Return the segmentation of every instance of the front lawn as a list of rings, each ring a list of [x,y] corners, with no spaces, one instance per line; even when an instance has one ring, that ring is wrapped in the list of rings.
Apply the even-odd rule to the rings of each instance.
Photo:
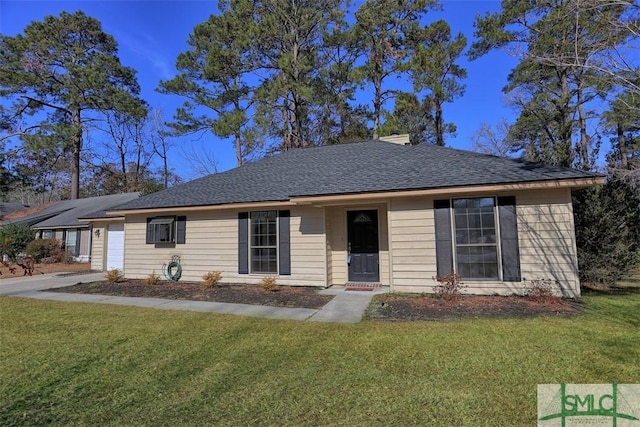
[[[329,425],[368,426],[383,425],[476,426],[535,425],[537,383],[640,383],[640,295],[637,288],[622,295],[587,295],[583,314],[575,316],[516,319],[474,319],[445,322],[363,322],[353,325],[271,320],[91,304],[0,298],[0,425],[232,425]]]

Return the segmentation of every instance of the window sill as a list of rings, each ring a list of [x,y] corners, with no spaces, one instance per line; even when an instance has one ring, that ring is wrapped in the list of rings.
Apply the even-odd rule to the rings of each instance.
[[[174,248],[176,247],[176,243],[174,242],[165,242],[161,243],[153,243],[155,249],[156,248]]]

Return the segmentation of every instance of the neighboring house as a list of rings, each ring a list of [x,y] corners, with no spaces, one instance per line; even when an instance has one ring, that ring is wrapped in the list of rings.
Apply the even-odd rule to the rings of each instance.
[[[90,222],[81,219],[85,216],[96,216],[95,212],[113,208],[119,205],[130,201],[138,197],[139,192],[104,196],[54,202],[37,208],[31,208],[21,212],[17,211],[7,216],[3,224],[14,223],[26,224],[37,231],[36,237],[47,239],[53,238],[61,241],[67,250],[77,261],[86,262],[90,261],[92,244],[92,226]]]
[[[26,209],[30,207],[31,206],[21,203],[6,203],[2,202],[4,203],[0,203],[0,222],[2,221],[4,217],[13,213],[14,212]]]
[[[277,276],[279,284],[324,287],[352,282],[381,283],[393,291],[430,292],[435,284],[434,277],[456,270],[463,278],[467,292],[481,294],[522,293],[527,279],[557,280],[564,295],[580,294],[571,195],[571,190],[603,183],[603,176],[576,170],[542,165],[425,144],[405,145],[407,139],[394,137],[357,143],[293,150],[142,197],[107,212],[113,218],[93,218],[94,227],[104,238],[93,240],[94,246],[93,269],[120,268],[129,278],[142,278],[157,272],[176,255],[180,257],[183,280],[200,281],[206,271],[222,271],[224,283],[258,283],[264,276]]]

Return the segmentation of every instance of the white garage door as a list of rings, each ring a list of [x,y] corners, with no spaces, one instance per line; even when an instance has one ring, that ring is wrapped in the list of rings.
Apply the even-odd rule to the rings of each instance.
[[[113,224],[108,226],[108,233],[107,237],[108,241],[107,246],[107,270],[117,269],[123,272],[124,260],[124,224]]]

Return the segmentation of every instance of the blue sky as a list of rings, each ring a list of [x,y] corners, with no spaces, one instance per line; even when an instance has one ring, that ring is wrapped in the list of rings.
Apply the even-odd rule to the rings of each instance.
[[[207,19],[210,14],[217,13],[217,1],[146,1],[136,0],[90,1],[58,1],[0,0],[0,33],[11,36],[21,33],[30,22],[42,20],[46,15],[58,15],[62,11],[73,12],[80,10],[100,21],[105,32],[111,34],[118,42],[120,59],[123,64],[136,69],[142,97],[154,108],[161,109],[166,120],[170,120],[175,110],[183,101],[180,97],[159,94],[155,91],[159,81],[169,79],[176,74],[174,65],[178,54],[187,49],[186,40],[194,27]],[[501,89],[505,85],[508,73],[518,61],[502,52],[493,52],[475,61],[469,63],[463,58],[460,63],[468,70],[465,95],[444,107],[445,119],[456,124],[458,128],[457,136],[449,138],[446,142],[448,146],[464,149],[471,148],[471,136],[483,122],[493,125],[502,117],[513,118],[513,112],[506,104]],[[208,152],[214,155],[220,172],[235,167],[235,157],[231,142],[208,134],[202,137],[185,137],[174,140],[172,168],[187,181],[197,176],[186,156],[192,152]],[[430,12],[424,23],[443,18],[448,21],[453,33],[463,32],[470,43],[473,39],[473,20],[476,15],[499,10],[500,1],[443,0],[443,12]],[[410,92],[411,85],[400,80],[396,84]],[[355,8],[362,1],[353,1]]]

